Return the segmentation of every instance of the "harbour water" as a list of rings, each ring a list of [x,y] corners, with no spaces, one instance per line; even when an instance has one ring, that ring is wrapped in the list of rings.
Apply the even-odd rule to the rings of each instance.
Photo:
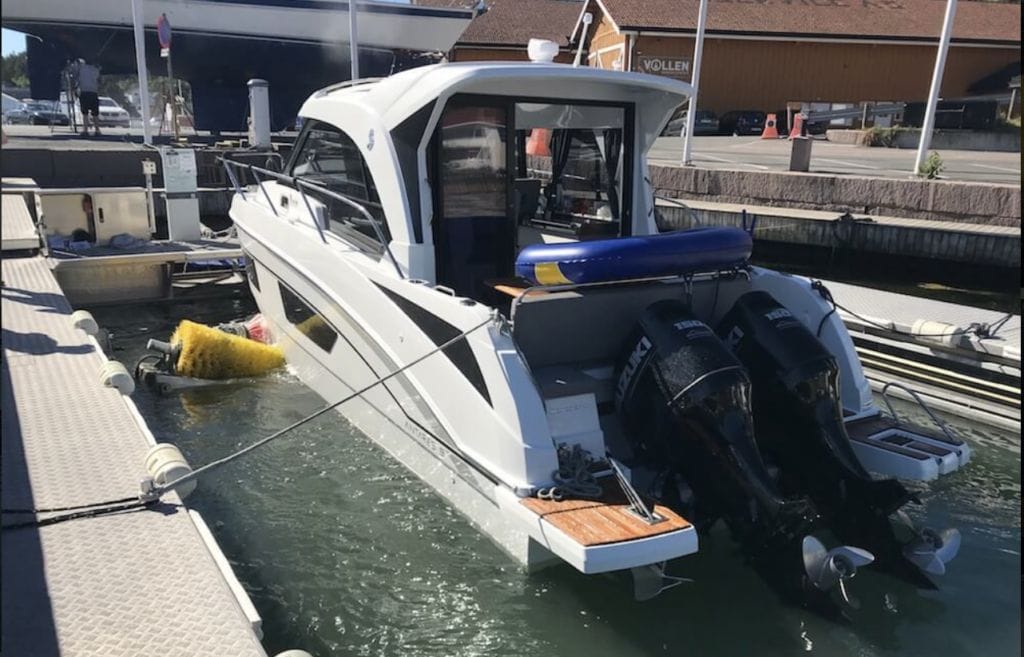
[[[909,512],[936,527],[957,526],[963,534],[963,547],[937,591],[923,591],[863,568],[850,585],[861,606],[848,623],[829,622],[803,609],[786,606],[742,563],[722,530],[702,538],[699,554],[669,564],[669,573],[694,580],[645,603],[633,602],[630,579],[620,574],[585,577],[566,567],[528,575],[433,492],[333,412],[201,481],[189,503],[202,513],[263,618],[267,653],[299,647],[316,655],[458,656],[553,654],[561,656],[696,655],[829,655],[938,657],[976,655],[988,657],[1020,655],[1021,543],[1020,437],[953,419],[953,426],[970,441],[976,455],[967,469],[919,487],[924,505]],[[285,371],[249,383],[162,396],[140,389],[133,396],[158,440],[178,444],[194,466],[225,455],[322,407],[322,399]],[[245,302],[227,302],[96,309],[96,319],[112,333],[113,357],[134,364],[149,337],[166,338],[181,318],[214,323],[254,312]]]

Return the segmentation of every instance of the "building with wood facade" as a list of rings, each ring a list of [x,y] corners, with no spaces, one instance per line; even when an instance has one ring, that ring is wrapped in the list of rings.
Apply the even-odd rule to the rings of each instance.
[[[945,0],[710,0],[702,67],[699,106],[719,113],[744,109],[773,111],[794,103],[859,103],[867,101],[923,101],[927,96],[946,4]],[[526,44],[531,37],[551,39],[561,47],[559,61],[570,61],[582,41],[585,63],[602,68],[665,75],[688,81],[691,73],[699,0],[486,0],[487,10],[474,20],[449,56],[454,61],[489,59],[526,59]],[[946,99],[971,97],[980,81],[1005,75],[1006,83],[1021,70],[1021,4],[960,1],[940,95]],[[463,0],[419,0],[424,2],[449,4]],[[589,27],[583,23],[584,13],[593,15]]]

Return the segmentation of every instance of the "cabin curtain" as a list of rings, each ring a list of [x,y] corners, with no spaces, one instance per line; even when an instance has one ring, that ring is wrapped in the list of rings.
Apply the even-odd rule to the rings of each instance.
[[[552,179],[546,191],[548,213],[553,207],[555,194],[569,158],[573,129],[554,129],[552,136],[551,143],[552,165]]]
[[[607,129],[604,133],[605,164],[608,178],[608,196],[613,218],[618,221],[620,215],[619,198],[616,180],[622,143],[622,129]]]

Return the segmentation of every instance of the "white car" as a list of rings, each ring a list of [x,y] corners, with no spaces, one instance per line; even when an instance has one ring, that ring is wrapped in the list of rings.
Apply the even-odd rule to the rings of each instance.
[[[101,126],[123,127],[126,128],[130,127],[131,121],[130,113],[109,97],[99,96],[99,122]]]
[[[115,101],[111,98],[106,96],[99,96],[99,125],[105,127],[122,127],[127,128],[131,126],[131,115]],[[76,100],[73,105],[74,119],[77,126],[81,128],[83,124],[83,118],[79,102]],[[66,93],[62,92],[60,98],[60,106],[64,107],[67,101]]]

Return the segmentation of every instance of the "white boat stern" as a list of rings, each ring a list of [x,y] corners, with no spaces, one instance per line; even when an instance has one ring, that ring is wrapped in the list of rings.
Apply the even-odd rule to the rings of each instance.
[[[659,563],[698,552],[698,539],[696,529],[686,520],[662,507],[655,510],[667,519],[650,526],[642,519],[632,514],[625,505],[603,505],[602,514],[611,521],[590,524],[570,522],[568,515],[581,509],[571,509],[540,512],[525,503],[533,498],[519,498],[511,491],[504,489],[498,493],[498,501],[504,512],[522,526],[530,538],[564,561],[583,573],[590,574],[626,569]],[[596,506],[587,509],[593,517]],[[572,504],[565,502],[549,504]]]

